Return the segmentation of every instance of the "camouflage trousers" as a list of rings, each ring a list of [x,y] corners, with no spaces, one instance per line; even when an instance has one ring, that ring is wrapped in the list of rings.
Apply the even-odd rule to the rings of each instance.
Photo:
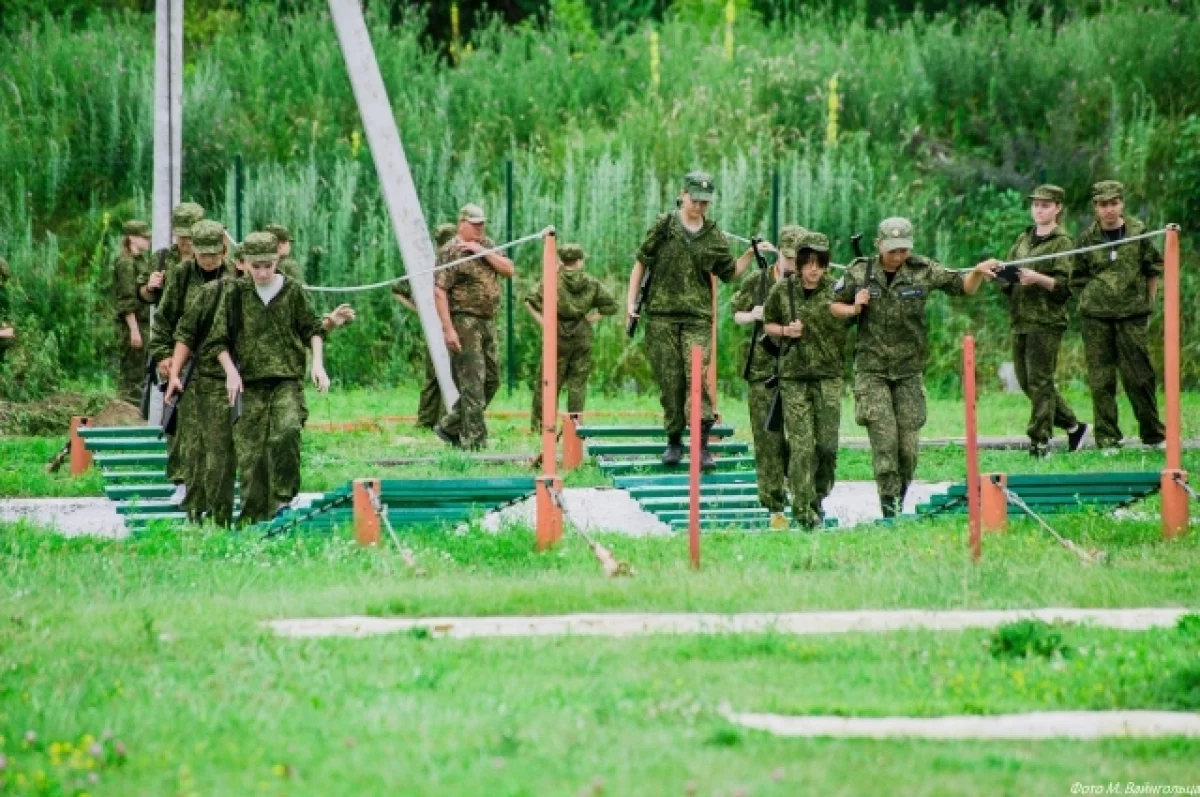
[[[664,412],[664,429],[670,437],[681,435],[689,422],[691,386],[690,353],[693,346],[701,346],[703,353],[703,368],[707,370],[711,357],[712,322],[702,319],[688,319],[647,317],[645,325],[646,355],[659,387],[661,404]],[[701,409],[702,423],[712,423],[715,419],[706,379],[701,387],[702,405]]]
[[[455,406],[438,424],[449,434],[459,438],[461,446],[466,449],[480,449],[486,445],[487,435],[485,412],[498,390],[500,382],[496,332],[494,320],[463,314],[455,314],[452,319],[461,344],[461,352],[452,355],[451,363],[455,382],[461,395]]]
[[[832,490],[835,480],[841,413],[842,379],[835,378],[822,380],[781,380],[785,433],[789,455],[788,477],[792,498],[792,521],[804,526],[817,527],[822,521],[822,503]]]
[[[919,451],[919,431],[926,422],[926,394],[922,375],[893,379],[871,373],[857,373],[855,380],[855,420],[858,425],[866,427],[872,451],[872,465],[881,504],[902,504],[916,469]]]
[[[774,393],[763,381],[750,382],[748,399],[750,420],[752,430],[759,503],[773,513],[783,512],[786,502],[785,484],[788,457],[783,431],[773,432],[765,429],[765,424]]]
[[[206,518],[219,525],[227,526],[231,523],[234,503],[235,463],[233,431],[224,379],[195,377],[187,389],[188,400],[180,405],[181,414],[180,423],[188,428],[202,430],[202,434],[188,434],[181,438],[183,447],[180,452],[189,464],[186,481],[187,494],[182,506],[194,523]]]
[[[1149,353],[1147,333],[1148,320],[1145,316],[1113,320],[1083,316],[1082,327],[1089,387],[1092,394],[1096,444],[1101,448],[1118,446],[1123,436],[1119,427],[1116,397],[1118,374],[1139,426],[1139,435],[1143,444],[1154,445],[1165,440],[1165,429],[1158,413],[1156,390],[1156,377]]]
[[[560,338],[558,342],[557,371],[557,384],[560,395],[564,390],[567,395],[566,410],[570,413],[584,412],[585,407],[588,382],[592,368],[592,338],[589,334],[575,338]],[[537,433],[541,431],[543,402],[542,387],[543,369],[540,359],[535,379],[532,383],[531,430]]]
[[[301,436],[307,413],[302,381],[298,379],[252,381],[244,386],[242,415],[233,428],[237,467],[241,480],[241,495],[242,507],[239,520],[243,525],[272,518],[279,507],[289,503],[298,493],[300,488]]]
[[[131,346],[129,328],[125,321],[117,321],[119,346],[117,389],[117,398],[136,407],[140,406],[145,381],[147,352],[145,348],[149,341],[149,325],[139,320],[138,325],[143,344],[143,348],[135,349]]]
[[[1031,402],[1031,413],[1027,433],[1032,444],[1043,446],[1049,442],[1054,427],[1066,430],[1073,429],[1078,423],[1077,418],[1058,390],[1055,381],[1058,357],[1063,331],[1059,329],[1044,328],[1013,335],[1013,354],[1014,368],[1019,385]]]
[[[445,408],[436,374],[431,356],[427,347],[424,352],[424,363],[425,371],[424,382],[420,394],[417,417],[418,425],[432,428],[445,413]]]

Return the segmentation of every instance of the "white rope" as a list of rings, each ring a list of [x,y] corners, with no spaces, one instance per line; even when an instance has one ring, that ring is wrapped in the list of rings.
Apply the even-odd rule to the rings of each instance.
[[[554,226],[548,226],[540,231],[487,250],[461,258],[426,271],[407,274],[383,281],[366,285],[339,287],[313,286],[309,285],[304,286],[306,290],[317,292],[340,293],[363,292],[391,286],[414,277],[439,272],[488,255],[494,253],[501,252],[532,240],[543,238],[554,231]]]
[[[726,237],[744,243],[748,245],[752,245],[752,240],[729,232],[722,232]],[[837,270],[844,270],[848,267],[846,266],[830,262],[829,268]]]
[[[1165,235],[1167,228],[1162,229],[1112,241],[1106,241],[1102,243],[1090,246],[1078,248],[1064,252],[1030,257],[1009,261],[1004,261],[1002,265],[1023,265],[1055,259],[1119,246],[1123,244]]]

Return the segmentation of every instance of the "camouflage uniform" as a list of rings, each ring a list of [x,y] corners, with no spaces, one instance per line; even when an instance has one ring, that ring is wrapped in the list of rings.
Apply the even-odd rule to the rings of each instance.
[[[804,289],[799,275],[779,284],[771,291],[764,309],[764,321],[785,326],[792,321],[789,292],[794,292],[796,307],[795,319],[804,323],[801,337],[783,340],[779,364],[780,387],[789,460],[788,473],[791,492],[793,521],[801,526],[817,527],[823,519],[822,503],[832,490],[835,480],[839,438],[846,347],[849,322],[833,315],[829,308],[834,299],[834,280],[827,272],[812,292]],[[781,235],[781,250],[787,257],[796,257],[797,250],[829,251],[828,237],[818,233],[803,231],[796,236]]]
[[[617,302],[599,279],[583,271],[582,267],[570,268],[566,265],[578,263],[586,257],[584,250],[576,244],[565,244],[558,250],[564,266],[559,270],[557,301],[558,332],[557,345],[557,387],[567,392],[567,411],[571,413],[584,412],[588,381],[592,368],[593,326],[586,318],[593,312],[612,317],[619,310]],[[541,359],[532,388],[531,429],[536,432],[541,431],[543,398],[541,388],[543,374]],[[524,301],[540,314],[543,309],[543,286],[539,282]]]
[[[1036,451],[1049,443],[1054,426],[1068,431],[1078,426],[1077,418],[1058,390],[1054,380],[1062,337],[1067,325],[1067,301],[1070,296],[1071,258],[1061,258],[1030,264],[1026,267],[1054,279],[1054,289],[1049,291],[1037,285],[1022,286],[1019,282],[1001,286],[1001,290],[1009,296],[1013,341],[1013,360],[1018,383],[1031,402],[1031,413],[1027,433]],[[1011,261],[1069,251],[1074,245],[1069,235],[1059,226],[1043,239],[1036,235],[1036,227],[1030,226],[1020,236],[1009,251],[1007,259]],[[1040,186],[1029,198],[1063,203],[1063,190],[1055,186]]]
[[[10,266],[4,258],[0,257],[0,328],[13,327],[13,320],[11,316],[11,304],[8,284],[12,277]],[[7,350],[11,347],[13,340],[8,338],[0,338],[0,365],[4,362]]]
[[[123,253],[115,260],[113,270],[113,285],[116,332],[119,343],[119,358],[117,388],[117,398],[139,407],[144,387],[149,333],[150,307],[139,294],[139,277],[150,272],[150,257],[144,253],[133,258]],[[132,221],[124,224],[123,235],[150,238],[150,226],[141,221]],[[132,336],[125,316],[134,315],[143,348],[132,348]]]
[[[678,444],[687,425],[691,390],[690,353],[694,346],[702,347],[705,370],[709,366],[711,355],[713,276],[727,283],[736,275],[736,264],[724,235],[713,221],[706,219],[700,230],[693,234],[684,227],[678,212],[661,215],[650,230],[637,253],[637,261],[652,273],[648,299],[641,310],[645,325],[646,355],[658,383],[664,415],[664,427],[670,441]],[[703,172],[693,172],[685,177],[684,189],[695,199],[711,200],[713,188],[712,178]],[[712,426],[714,415],[708,385],[701,385],[702,404],[701,413],[704,426]]]
[[[446,412],[429,347],[426,344],[423,348],[424,380],[420,393],[417,416],[418,425],[432,429]],[[457,234],[455,224],[444,223],[435,228],[434,241],[439,250],[443,246]],[[411,280],[398,280],[392,287],[393,294],[409,300],[413,299]]]
[[[1140,241],[1075,256],[1071,287],[1081,292],[1079,305],[1088,371],[1088,379],[1093,401],[1096,443],[1101,448],[1118,446],[1121,442],[1116,395],[1118,373],[1139,425],[1139,436],[1144,444],[1155,445],[1165,440],[1165,430],[1158,413],[1155,374],[1149,354],[1147,331],[1149,317],[1153,309],[1149,294],[1149,279],[1162,277],[1163,259],[1148,238]],[[1122,197],[1123,187],[1115,181],[1104,181],[1093,186],[1093,201]],[[1104,243],[1107,239],[1097,220],[1076,242],[1080,248]],[[1140,235],[1146,231],[1146,225],[1138,219],[1127,217],[1123,237]]]
[[[281,256],[277,266],[277,271],[303,286],[305,282],[303,270],[300,265],[290,254]],[[290,235],[289,229],[279,224],[266,224],[263,230],[275,236],[279,244],[292,243],[294,239]]]
[[[231,281],[218,306],[212,332],[212,351],[217,355],[227,350],[236,363],[243,382],[243,411],[233,430],[237,469],[240,475],[242,507],[239,520],[243,524],[269,519],[298,494],[300,488],[301,432],[308,415],[303,391],[307,352],[313,337],[325,337],[321,321],[312,309],[305,292],[299,284],[285,277],[280,292],[265,306],[250,278]],[[252,263],[275,259],[278,254],[268,233],[252,233],[243,244],[244,257]]]
[[[174,267],[179,265],[183,259],[178,244],[173,243],[170,247],[154,252],[151,257],[150,269],[138,274],[138,290],[145,288],[151,299],[151,304],[158,305],[165,290],[165,277]],[[183,202],[174,208],[172,215],[172,234],[177,238],[184,237],[190,239],[192,226],[204,219],[205,211],[200,205],[190,202]],[[146,288],[150,275],[155,271],[160,270],[160,262],[164,277],[164,285],[157,290]]]
[[[964,295],[964,276],[920,255],[910,255],[889,283],[877,256],[852,262],[834,288],[835,302],[853,304],[858,289],[869,288],[874,295],[860,320],[855,350],[855,422],[867,429],[872,451],[872,463],[880,500],[887,516],[898,512],[915,472],[918,460],[919,432],[926,422],[926,393],[922,375],[927,359],[928,334],[925,304],[935,290],[955,296]],[[892,248],[911,248],[912,226],[906,219],[887,219],[880,226],[880,240],[909,244]],[[866,274],[870,262],[874,260],[871,284],[867,285]]]
[[[782,513],[786,503],[785,482],[787,466],[787,457],[784,433],[766,430],[765,425],[773,394],[765,383],[775,372],[776,360],[765,351],[760,343],[756,348],[748,378],[748,400],[750,420],[753,439],[759,503],[773,513]],[[733,312],[748,312],[765,303],[766,297],[777,281],[775,268],[768,268],[746,277],[732,300]]]
[[[453,377],[460,393],[459,400],[449,413],[440,420],[438,427],[465,449],[481,449],[487,444],[487,429],[484,414],[500,385],[495,317],[500,301],[500,276],[482,256],[451,268],[438,271],[435,276],[435,286],[446,292],[452,323],[460,340],[461,352],[451,354]],[[437,265],[448,263],[470,254],[461,245],[461,240],[457,235],[439,250]],[[492,248],[496,245],[487,237],[479,242],[485,248]],[[483,212],[476,207],[466,206],[474,211]]]

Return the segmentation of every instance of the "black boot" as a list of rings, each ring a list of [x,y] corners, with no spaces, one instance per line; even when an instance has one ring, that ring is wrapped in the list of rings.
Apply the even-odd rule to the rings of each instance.
[[[664,466],[671,467],[675,467],[681,464],[683,458],[682,435],[670,435],[668,439],[668,443],[666,448],[661,456],[661,461]]]
[[[700,467],[702,471],[712,471],[716,469],[716,463],[709,447],[709,442],[711,430],[713,426],[713,422],[707,422],[702,424],[701,455]]]

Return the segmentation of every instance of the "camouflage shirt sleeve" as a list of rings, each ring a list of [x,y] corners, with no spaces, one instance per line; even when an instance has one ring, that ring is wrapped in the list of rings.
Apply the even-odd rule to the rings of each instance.
[[[524,301],[532,307],[536,311],[540,313],[543,311],[543,286],[541,282],[538,282],[532,291],[527,294]]]
[[[185,263],[171,269],[166,274],[158,309],[153,318],[150,345],[150,354],[156,362],[171,356],[173,350],[175,327],[181,314],[180,307],[186,274],[183,270]]]
[[[614,315],[618,312],[619,307],[614,297],[600,280],[593,277],[594,293],[592,307],[603,316],[610,316]]]
[[[642,243],[637,252],[636,260],[641,263],[647,268],[653,268],[657,260],[657,254],[666,232],[666,226],[670,224],[671,214],[662,214],[655,222],[648,231]]]
[[[215,305],[218,299],[221,279],[207,284],[200,288],[196,299],[189,304],[175,327],[174,341],[183,343],[194,352],[205,335],[204,324],[210,318],[215,316]]]
[[[785,326],[792,320],[788,317],[787,296],[786,298],[787,280],[780,280],[776,285],[772,287],[764,303],[763,318],[764,323],[771,323]]]
[[[122,255],[116,258],[113,265],[114,275],[113,279],[114,299],[114,305],[118,319],[122,319],[129,314],[137,314],[141,308],[141,302],[138,296],[138,265],[136,260]]]
[[[737,291],[731,301],[732,312],[747,312],[755,308],[758,292],[759,282],[762,277],[760,273],[756,272],[744,278]]]
[[[326,338],[326,333],[321,319],[314,311],[307,291],[298,289],[292,292],[294,305],[292,317],[294,330],[305,347],[310,346],[312,338],[317,337]],[[300,282],[296,287],[300,289]]]
[[[737,261],[730,252],[728,240],[722,232],[714,226],[715,238],[709,252],[710,272],[723,282],[729,283],[736,275]]]
[[[1054,279],[1054,286],[1050,293],[1051,298],[1058,303],[1066,302],[1071,297],[1071,274],[1072,258],[1068,256],[1047,261],[1042,264],[1041,272]],[[1074,248],[1074,241],[1067,235],[1059,235],[1054,240],[1047,254],[1069,251]]]
[[[928,260],[930,286],[931,290],[938,290],[953,296],[960,296],[965,294],[964,275],[960,272],[945,267],[933,260]]]
[[[1163,258],[1154,245],[1152,239],[1139,240],[1140,250],[1139,254],[1141,263],[1142,273],[1149,278],[1161,278],[1164,272],[1164,265]]]

